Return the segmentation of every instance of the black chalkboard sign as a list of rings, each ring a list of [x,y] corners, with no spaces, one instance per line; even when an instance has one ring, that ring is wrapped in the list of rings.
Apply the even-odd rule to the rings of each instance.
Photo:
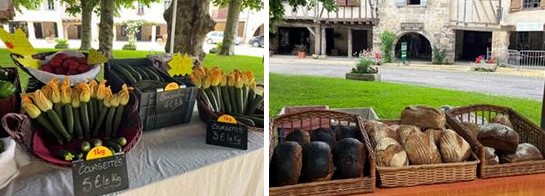
[[[156,113],[160,114],[161,113],[168,113],[180,108],[184,103],[184,94],[183,94],[181,89],[175,89],[177,90],[161,91],[156,93]]]
[[[224,123],[215,121],[209,121],[207,126],[206,139],[206,143],[209,144],[247,150],[248,134],[247,127],[243,125],[237,124]]]
[[[72,163],[72,171],[74,190],[75,196],[88,196],[101,195],[124,190],[129,188],[129,182],[127,170],[126,159],[124,154],[120,154],[109,157],[96,159],[87,161],[78,161]]]

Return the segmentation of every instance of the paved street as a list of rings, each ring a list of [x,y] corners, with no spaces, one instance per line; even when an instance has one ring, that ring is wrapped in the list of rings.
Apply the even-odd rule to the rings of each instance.
[[[414,84],[425,86],[444,88],[476,92],[481,92],[496,95],[501,95],[530,98],[530,99],[541,100],[543,95],[544,81],[543,79],[528,77],[501,75],[493,73],[463,72],[459,71],[425,70],[410,69],[402,67],[388,66],[381,66],[379,68],[383,81]],[[339,62],[332,64],[327,61],[320,61],[316,60],[308,61],[304,64],[298,64],[296,59],[278,59],[273,57],[270,61],[269,70],[272,73],[278,73],[298,75],[311,75],[344,78],[344,74],[350,70],[353,64],[352,62]]]

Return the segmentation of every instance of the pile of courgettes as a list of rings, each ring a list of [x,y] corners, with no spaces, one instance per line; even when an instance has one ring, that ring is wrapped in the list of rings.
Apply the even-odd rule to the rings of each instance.
[[[56,77],[50,81],[43,87],[32,93],[22,94],[22,106],[28,116],[47,133],[54,140],[60,145],[64,145],[75,141],[79,142],[96,139],[100,137],[107,141],[112,140],[121,140],[119,131],[125,106],[129,103],[129,88],[125,85],[122,86],[122,90],[115,94],[112,93],[111,89],[104,80],[99,83],[94,80],[78,83],[72,88],[68,77],[60,83]],[[74,158],[76,156],[68,156],[67,149],[58,153],[60,157],[66,160]],[[120,152],[121,148],[124,144],[117,142],[119,146],[111,146],[116,152]]]
[[[214,112],[219,113],[224,113],[232,115],[238,121],[250,126],[263,127],[264,123],[263,113],[258,113],[257,110],[263,103],[264,99],[262,93],[257,91],[256,86],[256,82],[252,71],[247,71],[243,72],[237,69],[226,75],[223,70],[216,66],[210,69],[206,67],[199,66],[195,68],[190,77],[193,84],[200,89],[199,92],[205,99],[211,107],[210,109]]]
[[[156,81],[165,82],[165,80],[159,72],[158,70],[150,66],[132,66],[124,64],[121,64],[117,65],[111,65],[111,69],[126,83],[133,85],[137,83],[142,80],[149,80]]]

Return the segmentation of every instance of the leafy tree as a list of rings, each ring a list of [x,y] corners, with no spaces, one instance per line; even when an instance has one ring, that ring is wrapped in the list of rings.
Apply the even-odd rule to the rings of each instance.
[[[16,10],[20,12],[24,8],[30,10],[35,10],[39,8],[42,4],[44,0],[13,0],[13,5]]]
[[[330,12],[333,11],[337,11],[338,9],[336,0],[287,0],[288,5],[290,5],[293,9],[295,12],[298,8],[298,6],[307,6],[308,10],[315,6],[319,3],[323,3],[322,4],[326,10]],[[276,23],[280,22],[284,20],[284,14],[285,10],[283,4],[284,0],[270,0],[269,3],[269,15],[270,27],[273,27],[275,23]],[[274,28],[269,28],[272,29]]]
[[[92,32],[91,30],[92,26],[91,22],[92,20],[92,14],[99,2],[99,0],[63,0],[67,5],[66,12],[75,16],[81,12],[81,43],[80,50],[87,50],[91,48]]]
[[[252,10],[259,10],[263,8],[263,1],[259,0],[213,0],[213,4],[222,7],[228,6],[228,13],[226,22],[226,26],[224,31],[224,35],[222,43],[223,43],[222,47],[219,53],[221,55],[234,55],[234,47],[237,35],[237,27],[241,10],[248,8]]]

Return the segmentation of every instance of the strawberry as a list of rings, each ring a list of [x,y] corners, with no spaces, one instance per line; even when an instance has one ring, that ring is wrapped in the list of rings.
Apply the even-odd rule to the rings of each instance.
[[[70,59],[66,59],[63,63],[63,68],[68,70],[71,69],[77,69],[75,68],[79,67],[79,63],[74,59],[68,58]]]
[[[68,75],[77,75],[78,73],[78,71],[76,70],[67,70],[69,71],[65,74]]]
[[[87,59],[84,57],[80,57],[75,59],[81,64],[87,64]]]
[[[54,69],[54,73],[57,74],[59,74],[64,75],[65,73],[65,69],[61,67],[58,67]]]
[[[65,54],[61,53],[58,54],[54,56],[56,57],[53,58],[58,58],[62,60],[66,60],[64,59],[68,58]]]
[[[62,64],[62,59],[58,58],[54,58],[56,57],[52,58],[49,62],[50,65],[51,63],[51,67],[56,68],[61,66]]]
[[[46,64],[42,66],[40,70],[45,71],[51,73],[53,73],[53,69],[52,68],[49,64]]]
[[[90,70],[90,66],[86,65],[80,65],[78,68],[79,73],[84,73]]]

